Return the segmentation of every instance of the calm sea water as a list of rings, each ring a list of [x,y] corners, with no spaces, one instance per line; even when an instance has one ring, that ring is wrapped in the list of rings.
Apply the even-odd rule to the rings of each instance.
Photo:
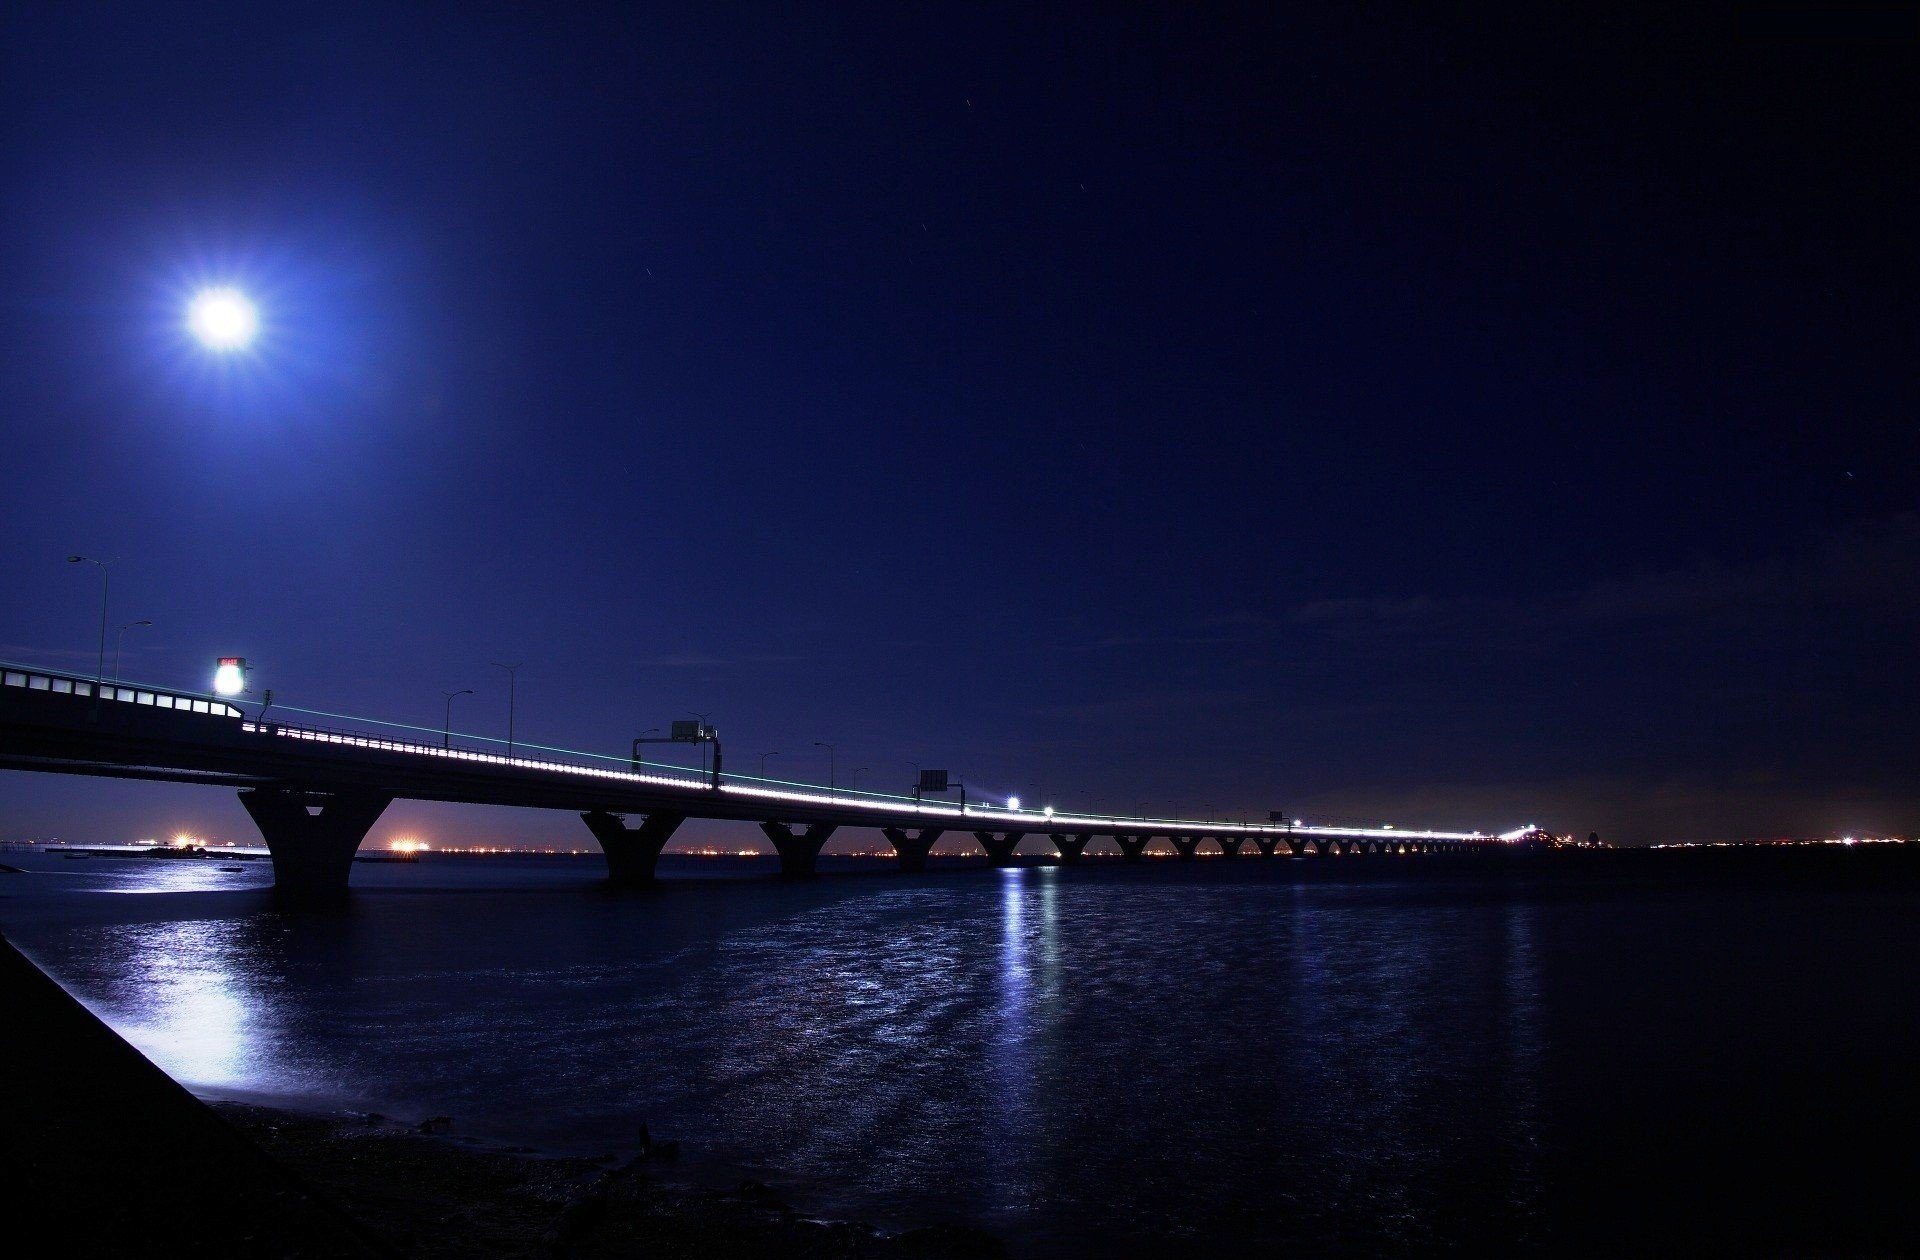
[[[1902,855],[1695,856],[1634,861],[1483,864],[1376,858],[1224,862],[833,875],[805,884],[687,877],[716,867],[689,861],[658,891],[610,894],[591,858],[437,858],[414,865],[357,865],[352,905],[332,914],[278,910],[264,890],[266,865],[19,857],[26,873],[0,876],[0,925],[21,948],[171,1074],[205,1095],[455,1119],[457,1131],[569,1151],[630,1150],[638,1124],[686,1140],[697,1161],[760,1175],[808,1210],[899,1225],[958,1219],[998,1230],[1020,1255],[1224,1253],[1256,1246],[1344,1254],[1698,1250],[1818,1254],[1914,1251],[1916,1069],[1920,1069],[1920,880]]]

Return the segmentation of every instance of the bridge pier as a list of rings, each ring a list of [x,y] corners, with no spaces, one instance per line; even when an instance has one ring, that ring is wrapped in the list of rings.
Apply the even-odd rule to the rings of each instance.
[[[659,855],[665,844],[685,820],[685,815],[663,812],[648,814],[637,826],[629,827],[622,816],[602,811],[592,811],[580,815],[600,845],[606,858],[609,881],[618,886],[642,886],[653,882]]]
[[[1281,839],[1276,836],[1257,835],[1252,838],[1262,857],[1270,858],[1275,856]]]
[[[883,834],[893,846],[898,857],[898,870],[905,872],[917,872],[925,870],[932,844],[944,833],[940,828],[923,828],[916,834],[911,834],[904,828],[882,828]]]
[[[1244,835],[1224,835],[1215,837],[1224,857],[1237,857],[1246,838]]]
[[[279,788],[255,788],[239,791],[239,800],[259,829],[271,854],[276,892],[291,897],[318,899],[345,896],[353,858],[362,840],[394,797],[380,792],[318,793]]]
[[[1202,837],[1196,836],[1172,835],[1168,837],[1175,848],[1178,860],[1183,861],[1190,861],[1195,859],[1197,855],[1197,847]]]
[[[1086,847],[1094,837],[1092,833],[1069,834],[1065,833],[1050,833],[1050,838],[1057,848],[1060,861],[1065,864],[1072,864],[1080,860]]]
[[[1144,860],[1144,851],[1154,836],[1147,834],[1116,834],[1114,838],[1122,853],[1123,860],[1127,862],[1138,862]]]
[[[975,831],[974,835],[988,855],[992,865],[996,867],[1009,867],[1016,864],[1015,850],[1026,833],[1015,831],[996,833],[988,831]]]
[[[760,823],[761,828],[775,847],[781,861],[781,875],[787,878],[802,878],[814,875],[819,851],[837,829],[837,824],[813,823],[798,833],[790,825],[775,821]]]

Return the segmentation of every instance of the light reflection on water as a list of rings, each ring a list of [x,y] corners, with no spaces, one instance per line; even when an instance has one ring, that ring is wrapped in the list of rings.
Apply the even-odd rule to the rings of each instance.
[[[1232,872],[1028,869],[898,878],[685,885],[640,895],[608,895],[585,864],[487,864],[374,871],[348,909],[330,915],[285,913],[259,892],[195,892],[134,898],[86,896],[101,881],[64,871],[59,896],[28,897],[7,885],[7,932],[167,1071],[196,1088],[412,1116],[451,1114],[461,1131],[574,1149],[620,1149],[644,1122],[712,1157],[762,1171],[816,1210],[897,1222],[957,1218],[989,1224],[1035,1255],[1105,1237],[1131,1249],[1201,1247],[1210,1239],[1374,1252],[1443,1249],[1463,1238],[1497,1251],[1538,1237],[1551,1039],[1546,1003],[1550,977],[1576,947],[1530,897],[1501,886],[1297,883],[1252,860]],[[178,878],[170,868],[114,877],[163,885]]]
[[[257,1024],[272,1017],[272,1004],[246,994],[246,980],[256,969],[233,948],[233,938],[244,929],[230,922],[194,920],[176,923],[133,925],[109,930],[106,949],[126,959],[126,971],[113,996],[114,1008],[127,1013],[117,1026],[122,1035],[178,1079],[190,1085],[221,1088],[251,1085],[271,1072],[273,1066],[259,1053],[264,1031]]]

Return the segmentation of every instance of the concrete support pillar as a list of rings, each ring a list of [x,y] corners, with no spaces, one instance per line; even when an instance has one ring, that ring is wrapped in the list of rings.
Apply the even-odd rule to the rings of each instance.
[[[1116,834],[1114,838],[1122,852],[1123,860],[1129,862],[1143,861],[1146,847],[1153,837],[1148,834]]]
[[[789,824],[773,821],[760,823],[761,828],[775,847],[781,861],[781,875],[787,878],[804,878],[814,875],[819,851],[837,829],[835,824],[815,823],[798,832]]]
[[[1222,835],[1215,838],[1221,849],[1223,856],[1230,857],[1237,857],[1246,837],[1237,835]]]
[[[1284,841],[1287,846],[1291,856],[1298,857],[1308,845],[1309,841],[1303,837],[1287,836]]]
[[[1056,846],[1062,863],[1071,864],[1080,860],[1085,849],[1093,837],[1093,833],[1068,834],[1064,833],[1050,833],[1050,838]]]
[[[1198,845],[1202,837],[1190,835],[1176,835],[1169,836],[1170,841],[1176,849],[1178,859],[1182,861],[1190,861],[1196,858]]]
[[[279,788],[242,789],[238,798],[257,826],[270,851],[277,892],[290,897],[318,899],[345,896],[351,865],[360,842],[394,798],[380,792],[313,793]]]
[[[1014,831],[999,833],[987,831],[974,831],[975,836],[987,853],[994,867],[1008,867],[1016,864],[1015,850],[1026,833]]]
[[[1262,857],[1270,858],[1275,856],[1281,841],[1279,837],[1267,835],[1256,835],[1252,838]]]
[[[666,843],[685,820],[685,815],[657,811],[647,816],[637,826],[629,826],[623,816],[601,811],[592,811],[581,815],[605,854],[610,884],[626,887],[642,886],[652,883],[655,877],[658,856]]]
[[[883,834],[895,848],[898,859],[898,869],[904,872],[917,872],[925,870],[932,844],[944,833],[940,828],[923,828],[915,835],[902,828],[882,828]]]

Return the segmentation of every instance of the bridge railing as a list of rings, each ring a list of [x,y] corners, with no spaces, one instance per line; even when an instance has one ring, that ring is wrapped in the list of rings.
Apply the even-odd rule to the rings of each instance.
[[[470,749],[450,744],[438,745],[348,729],[279,721],[266,716],[242,721],[243,732],[370,750],[385,751],[475,764],[536,771],[565,773],[628,782],[687,788],[704,788],[708,781],[695,770],[684,774],[637,772],[628,767],[586,764],[578,761],[532,757]]]

